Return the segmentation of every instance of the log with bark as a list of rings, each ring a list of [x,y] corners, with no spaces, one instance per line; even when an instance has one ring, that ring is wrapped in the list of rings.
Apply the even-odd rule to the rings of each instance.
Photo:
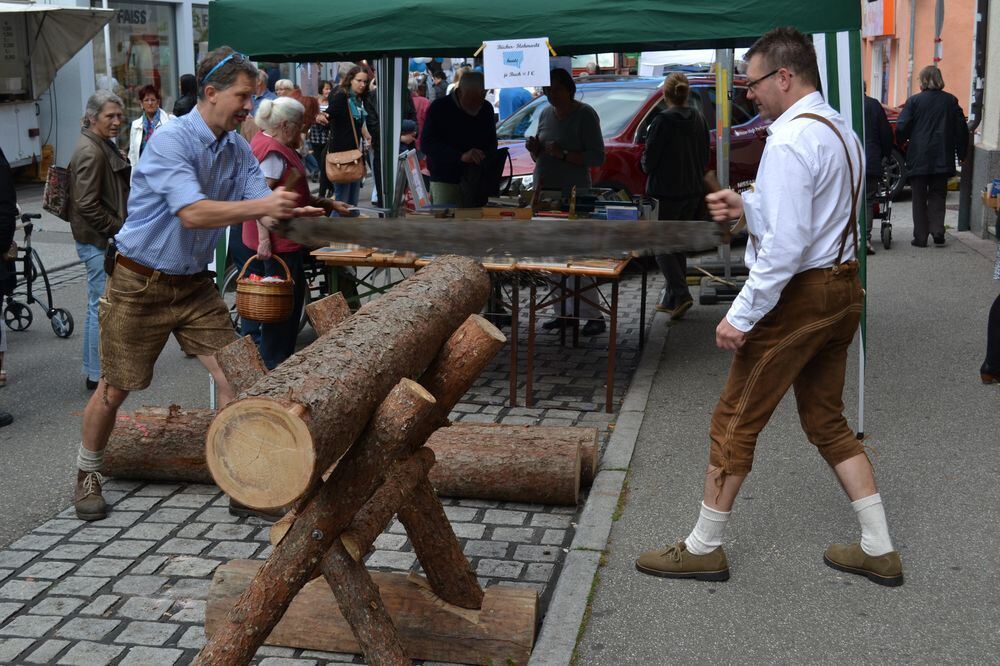
[[[453,607],[443,602],[429,590],[421,577],[411,574],[372,572],[371,577],[379,588],[380,596],[397,631],[408,658],[440,662],[482,664],[527,663],[530,656],[537,619],[537,593],[532,589],[507,586],[494,586],[486,589],[481,610],[475,611]],[[332,652],[359,653],[361,648],[340,611],[329,586],[323,579],[315,579],[303,588],[267,638],[267,644]],[[214,635],[225,620],[226,615],[262,566],[260,562],[234,560],[216,569],[208,595],[205,626],[207,635]]]
[[[210,484],[214,482],[206,464],[204,441],[209,425],[215,416],[215,411],[207,409],[183,409],[175,404],[167,408],[157,407],[143,407],[130,414],[119,414],[105,450],[102,473],[117,478],[139,479],[160,482],[189,482]]]
[[[305,305],[305,311],[309,321],[318,335],[322,336],[334,328],[350,315],[350,309],[342,293],[338,292]]]
[[[218,414],[208,433],[206,457],[215,482],[236,501],[258,509],[273,509],[297,501],[358,437],[374,410],[401,377],[420,376],[449,337],[470,315],[480,310],[489,294],[489,278],[482,266],[464,257],[447,257],[434,262],[339,324],[336,328],[280,365],[244,392],[247,397],[230,404]]]
[[[215,358],[229,383],[234,395],[239,395],[267,374],[267,370],[258,348],[252,339],[250,335],[246,335],[223,348],[215,354]]]

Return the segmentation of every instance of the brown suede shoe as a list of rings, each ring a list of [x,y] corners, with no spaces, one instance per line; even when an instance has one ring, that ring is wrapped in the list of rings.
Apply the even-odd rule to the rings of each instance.
[[[74,499],[74,504],[78,518],[87,521],[95,521],[104,519],[107,515],[107,506],[102,494],[102,486],[104,479],[100,473],[96,472],[89,473],[78,470],[78,474]]]
[[[830,567],[840,571],[865,576],[871,581],[884,586],[901,586],[904,581],[900,556],[898,551],[894,551],[878,556],[867,555],[861,548],[859,543],[851,544],[833,544],[829,546],[824,555],[824,562]]]
[[[668,578],[691,578],[703,581],[725,581],[729,579],[729,571],[727,558],[721,546],[705,555],[696,555],[686,551],[686,544],[682,541],[662,549],[642,553],[635,563],[637,570],[646,574]]]

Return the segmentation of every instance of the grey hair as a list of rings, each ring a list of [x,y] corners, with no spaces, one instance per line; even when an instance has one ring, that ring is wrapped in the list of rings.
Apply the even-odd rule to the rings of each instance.
[[[417,93],[419,89],[419,82],[416,77],[414,77],[409,79],[408,84],[408,90],[412,93]]]
[[[303,105],[298,101],[290,97],[279,97],[272,100],[267,98],[261,102],[254,120],[261,129],[268,132],[274,132],[282,122],[298,123],[302,122],[305,110]]]
[[[124,110],[124,104],[121,98],[112,92],[107,90],[101,89],[93,93],[89,98],[86,104],[85,113],[84,117],[82,121],[82,126],[86,128],[90,126],[92,122],[100,113],[106,104],[111,103],[115,104]]]
[[[939,68],[933,65],[925,66],[920,72],[919,77],[920,90],[942,90],[945,86],[941,72]]]
[[[280,79],[275,82],[275,90],[278,90],[280,88],[287,88],[294,91],[295,85],[290,79]]]
[[[262,84],[266,86],[269,80],[269,77],[267,73],[264,69],[259,69],[257,76],[257,81]]]
[[[474,71],[471,70],[464,73],[458,83],[458,88],[462,90],[485,90],[484,76],[482,72]]]

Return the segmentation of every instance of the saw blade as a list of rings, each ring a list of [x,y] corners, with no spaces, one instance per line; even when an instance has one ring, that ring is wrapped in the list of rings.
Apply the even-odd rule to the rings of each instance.
[[[455,254],[478,258],[504,256],[522,258],[551,257],[614,257],[632,254],[660,254],[714,249],[720,243],[721,231],[718,225],[707,221],[585,220],[545,219],[541,220],[445,219],[412,220],[408,219],[343,218],[309,217],[283,221],[276,231],[290,240],[306,246],[320,246],[331,242],[421,254]]]

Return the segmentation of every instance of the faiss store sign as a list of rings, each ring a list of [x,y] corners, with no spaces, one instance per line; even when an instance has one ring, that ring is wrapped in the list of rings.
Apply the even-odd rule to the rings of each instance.
[[[147,10],[143,9],[119,9],[116,13],[116,20],[119,25],[146,25],[147,21]]]

